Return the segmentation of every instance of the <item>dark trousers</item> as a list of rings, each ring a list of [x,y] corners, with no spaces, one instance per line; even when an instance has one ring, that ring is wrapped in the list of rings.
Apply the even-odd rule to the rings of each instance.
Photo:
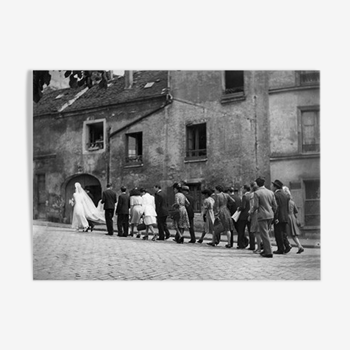
[[[231,247],[233,247],[234,235],[234,230],[231,230],[231,234],[230,243]],[[237,236],[238,235],[237,222],[235,221],[231,218],[232,221],[236,232],[237,232]]]
[[[160,240],[164,240],[164,231],[165,233],[167,238],[171,237],[170,236],[169,230],[168,230],[166,221],[167,217],[168,216],[160,216],[162,217],[157,216],[157,222],[159,234],[159,238]]]
[[[193,218],[189,218],[189,223],[190,225],[189,230],[191,238],[191,241],[195,242],[196,239],[194,231],[194,218],[192,217]]]
[[[251,232],[250,229],[251,224],[249,220],[247,223],[247,226],[249,234],[249,249],[254,250],[255,250],[255,237],[254,233]]]
[[[275,238],[277,246],[277,250],[280,252],[285,252],[285,251],[290,245],[290,244],[287,237],[286,229],[287,223],[285,223],[279,222],[278,224],[274,224],[274,228]]]
[[[87,219],[90,229],[91,227],[91,231],[92,231],[95,225],[94,222],[88,219]]]
[[[122,236],[126,237],[128,235],[129,223],[129,214],[118,214],[117,219],[118,236]]]
[[[248,244],[248,240],[246,236],[245,235],[245,228],[247,224],[248,221],[246,220],[238,220],[237,225],[238,236],[237,241],[237,246],[240,248],[246,248]]]
[[[113,235],[113,223],[114,209],[105,209],[105,218],[108,234]]]

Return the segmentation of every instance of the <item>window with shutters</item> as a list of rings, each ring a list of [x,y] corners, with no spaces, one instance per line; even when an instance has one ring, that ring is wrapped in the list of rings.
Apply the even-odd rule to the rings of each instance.
[[[320,153],[320,128],[319,107],[302,107],[300,110],[300,149],[301,153]]]
[[[202,123],[204,124],[187,125],[186,130],[186,159],[206,159],[207,155],[207,148],[206,127],[206,123]]]

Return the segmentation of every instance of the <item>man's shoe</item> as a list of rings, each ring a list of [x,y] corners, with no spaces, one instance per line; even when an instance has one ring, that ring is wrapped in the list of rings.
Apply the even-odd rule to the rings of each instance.
[[[157,238],[158,242],[160,240],[164,241],[164,238]]]
[[[186,243],[196,243],[195,239],[194,241],[192,240],[191,240]]]
[[[277,254],[281,255],[285,254],[285,253],[277,250],[272,252],[275,254]]]
[[[267,258],[273,258],[273,254],[261,254],[262,257]]]
[[[210,242],[208,243],[206,244],[210,246],[214,246],[217,245],[211,242]]]
[[[105,234],[105,235],[109,236],[113,236],[113,234],[107,234],[109,233]]]
[[[292,248],[291,244],[290,246],[285,249],[285,253],[289,253]]]

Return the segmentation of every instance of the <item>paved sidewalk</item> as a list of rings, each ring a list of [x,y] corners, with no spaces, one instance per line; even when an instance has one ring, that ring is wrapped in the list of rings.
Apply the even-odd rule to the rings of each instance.
[[[314,239],[310,238],[299,237],[299,240],[304,248],[321,248],[320,240],[318,237]],[[71,224],[56,223],[47,221],[37,220],[33,220],[33,225],[45,226],[50,227],[54,227],[71,228]],[[107,232],[105,225],[96,224],[93,231],[101,232]],[[211,235],[207,235],[204,239],[205,243],[211,241]],[[227,238],[226,235],[221,235],[221,242],[227,242]],[[188,230],[186,230],[184,235],[186,239],[190,239],[190,236]],[[169,231],[172,237],[175,237],[175,230],[170,228]],[[288,238],[293,247],[296,247],[296,245],[292,239],[289,236]],[[274,237],[271,237],[271,243],[274,247],[276,244]],[[201,232],[195,232],[196,237],[198,240],[201,236]],[[234,242],[237,242],[237,236],[235,233],[234,238]],[[115,235],[117,232],[116,225],[114,225]],[[135,229],[135,233],[137,232]],[[150,237],[152,236],[150,233]],[[235,243],[234,246],[235,248]]]

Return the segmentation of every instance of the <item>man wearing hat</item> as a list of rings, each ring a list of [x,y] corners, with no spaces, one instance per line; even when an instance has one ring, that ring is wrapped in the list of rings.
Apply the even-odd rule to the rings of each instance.
[[[288,213],[289,201],[290,199],[288,195],[282,190],[283,184],[280,180],[275,180],[272,184],[272,188],[274,192],[277,204],[277,209],[274,216],[274,226],[275,238],[277,246],[277,250],[273,252],[276,254],[284,254],[289,252],[292,247],[289,242],[287,237],[286,228],[288,221]]]
[[[190,225],[189,230],[191,238],[189,242],[187,243],[195,243],[196,241],[196,239],[194,231],[194,206],[195,202],[193,197],[189,194],[189,187],[185,185],[182,185],[182,191],[185,196],[189,202],[189,205],[186,206],[187,214],[188,214],[189,222]]]

